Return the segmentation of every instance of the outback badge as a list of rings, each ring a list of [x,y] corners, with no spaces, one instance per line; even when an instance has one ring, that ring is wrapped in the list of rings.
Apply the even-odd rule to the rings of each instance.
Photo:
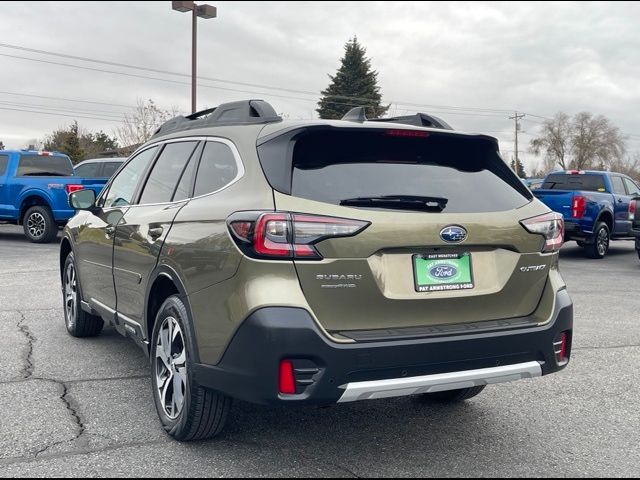
[[[467,237],[467,230],[460,226],[452,225],[453,226],[448,226],[441,230],[440,235],[442,240],[448,243],[460,243],[464,241]]]

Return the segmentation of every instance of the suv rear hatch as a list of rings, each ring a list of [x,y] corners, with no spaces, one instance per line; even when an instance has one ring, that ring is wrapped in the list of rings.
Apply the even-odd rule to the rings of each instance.
[[[426,332],[477,329],[477,321],[493,327],[528,324],[541,299],[552,260],[552,255],[540,255],[546,240],[541,235],[529,233],[519,222],[549,212],[531,194],[499,156],[497,142],[494,138],[415,129],[371,128],[337,128],[324,126],[299,129],[267,140],[258,147],[263,170],[274,189],[276,210],[364,221],[368,226],[352,235],[326,239],[314,244],[321,260],[294,259],[303,292],[318,321],[331,334],[359,340]]]

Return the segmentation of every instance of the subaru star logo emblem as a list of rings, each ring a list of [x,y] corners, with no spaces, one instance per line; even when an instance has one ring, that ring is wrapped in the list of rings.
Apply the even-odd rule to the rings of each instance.
[[[440,237],[447,243],[459,243],[464,241],[467,237],[467,231],[463,227],[457,226],[448,226],[443,229],[440,233]]]

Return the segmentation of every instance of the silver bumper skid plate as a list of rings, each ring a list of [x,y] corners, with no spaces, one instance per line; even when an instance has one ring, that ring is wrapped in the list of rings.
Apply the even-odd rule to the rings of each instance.
[[[398,378],[392,379],[349,383],[340,387],[346,391],[337,403],[343,403],[363,400],[378,399],[439,392],[514,381],[542,376],[542,367],[537,361],[489,368],[413,377]]]

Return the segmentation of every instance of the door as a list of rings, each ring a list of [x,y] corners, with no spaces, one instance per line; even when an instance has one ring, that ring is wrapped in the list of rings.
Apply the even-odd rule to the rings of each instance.
[[[200,151],[197,141],[179,141],[166,144],[155,162],[139,195],[139,201],[127,211],[122,222],[117,226],[114,254],[114,279],[117,298],[117,308],[119,321],[141,333],[140,327],[144,324],[143,319],[146,291],[149,279],[155,268],[159,254],[176,215],[187,202],[188,195],[184,195],[179,192],[183,177],[190,185],[193,169]]]
[[[98,199],[95,212],[87,212],[85,222],[78,230],[78,236],[76,241],[77,265],[82,286],[84,300],[90,303],[92,307],[106,317],[114,314],[116,307],[116,295],[113,279],[113,267],[112,260],[116,226],[121,222],[133,199],[137,188],[140,181],[157,151],[157,147],[152,147],[135,156],[113,181],[106,192]]]
[[[613,189],[615,209],[614,216],[615,214],[615,228],[613,234],[618,235],[627,235],[629,232],[629,227],[628,210],[631,197],[628,195],[624,184],[623,177],[616,175],[611,175],[611,180]]]
[[[6,185],[7,181],[7,176],[9,156],[4,154],[0,155],[0,218],[5,217],[9,215],[8,206],[9,199],[8,198],[8,190]]]

